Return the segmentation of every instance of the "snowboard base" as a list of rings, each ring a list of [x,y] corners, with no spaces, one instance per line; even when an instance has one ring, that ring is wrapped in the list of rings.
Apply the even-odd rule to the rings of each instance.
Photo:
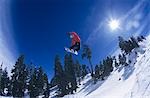
[[[70,51],[70,48],[64,47],[64,49],[68,52],[73,54],[78,55],[78,52],[73,50],[72,48]]]

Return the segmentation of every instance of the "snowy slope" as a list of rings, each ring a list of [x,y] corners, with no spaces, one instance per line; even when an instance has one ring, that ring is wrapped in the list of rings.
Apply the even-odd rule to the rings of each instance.
[[[142,42],[139,49],[135,49],[128,57],[128,59],[132,59],[132,63],[128,66],[121,68],[112,72],[110,76],[104,81],[100,81],[95,84],[92,83],[90,77],[86,78],[87,81],[84,84],[83,82],[81,86],[78,90],[78,92],[73,95],[68,95],[63,98],[67,98],[107,98],[150,98],[150,36],[148,36],[146,41]],[[135,51],[139,53],[135,54]],[[121,78],[121,80],[118,79]]]

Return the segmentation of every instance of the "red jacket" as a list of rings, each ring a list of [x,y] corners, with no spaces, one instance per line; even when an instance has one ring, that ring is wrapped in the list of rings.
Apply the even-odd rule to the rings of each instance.
[[[72,38],[72,45],[75,45],[76,42],[80,42],[80,38],[77,34],[76,32],[71,32],[71,35],[75,36]]]

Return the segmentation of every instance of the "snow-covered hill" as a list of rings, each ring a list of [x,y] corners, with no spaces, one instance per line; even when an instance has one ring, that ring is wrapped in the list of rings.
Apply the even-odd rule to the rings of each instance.
[[[150,98],[150,36],[148,36],[146,40],[144,42],[140,43],[140,48],[134,50],[128,57],[128,59],[132,59],[132,63],[128,66],[123,67],[113,71],[109,77],[104,81],[98,81],[95,85],[92,81],[90,77],[91,76],[87,76],[83,82],[82,80],[82,84],[76,93],[72,95],[68,95],[63,98]],[[136,54],[135,55],[135,50],[138,53]],[[119,79],[120,77],[121,79],[121,80]]]

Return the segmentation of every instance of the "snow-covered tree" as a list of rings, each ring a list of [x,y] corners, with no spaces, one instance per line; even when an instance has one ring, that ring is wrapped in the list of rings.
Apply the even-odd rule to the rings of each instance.
[[[42,68],[41,65],[38,69],[37,74],[37,84],[38,92],[41,96],[42,95],[44,91],[43,87],[44,89],[44,73]]]
[[[82,74],[81,66],[78,60],[77,59],[74,65],[75,73],[77,80],[80,86],[81,78],[81,72]]]
[[[48,96],[49,91],[48,88],[49,90],[48,79],[46,73],[45,74],[41,66],[39,68],[35,68],[35,65],[33,70],[33,67],[32,70],[32,74],[31,72],[29,79],[30,77],[28,85],[28,90],[31,98],[33,97],[37,97],[37,96],[41,95],[45,94],[43,95]]]
[[[139,47],[138,42],[134,37],[130,37],[130,39],[128,40],[124,40],[123,37],[120,36],[118,37],[119,41],[119,46],[121,50],[127,54],[129,54],[134,48],[138,48]]]
[[[123,55],[119,54],[119,65],[126,65],[126,58],[125,54],[121,54]]]
[[[96,65],[95,68],[95,73],[93,77],[94,79],[94,83],[98,82],[97,81],[100,77],[100,72],[99,74],[100,70],[98,65]]]
[[[9,95],[10,94],[10,87],[9,86],[10,86],[10,80],[8,76],[8,73],[6,67],[5,70],[2,71],[1,83],[0,81],[1,89],[2,89],[2,93],[3,95]],[[9,91],[8,93],[5,93],[4,90],[7,89],[7,91]],[[9,94],[8,93],[9,93]]]
[[[30,76],[29,84],[28,87],[28,91],[31,98],[35,98],[35,97],[39,96],[39,94],[37,84],[38,80],[37,82],[37,69],[35,68],[34,67],[33,72]]]
[[[137,48],[139,47],[138,42],[136,39],[137,38],[131,37],[130,38],[130,39],[132,43],[132,49]]]
[[[83,63],[81,70],[81,74],[82,80],[88,73],[87,66],[84,64]]]
[[[3,92],[7,89],[7,91],[8,91],[10,84],[10,80],[8,76],[7,68],[3,69],[5,70],[2,69],[3,63],[2,63],[0,67],[0,95],[6,96],[8,93]]]
[[[99,75],[101,76],[99,76],[101,80],[104,80],[104,66],[100,61],[99,70]]]
[[[27,87],[26,85],[28,84],[26,84],[27,80],[27,74],[28,76],[26,65],[24,63],[24,57],[22,54],[18,59],[14,67],[14,69],[13,67],[11,74],[12,72],[12,77],[11,75],[12,79],[11,81],[12,83],[12,93],[13,97],[23,97],[24,95],[24,93]]]
[[[43,75],[44,81],[44,89],[43,87],[44,91],[44,98],[49,98],[50,91],[49,88],[50,90],[49,86],[47,74],[44,73],[44,77]]]
[[[104,71],[103,76],[106,77],[104,76],[109,76],[110,74],[113,70],[113,58],[109,57],[107,57],[104,61],[103,59]]]
[[[55,76],[55,81],[57,86],[58,86],[59,91],[58,96],[60,97],[64,96],[67,92],[66,85],[67,87],[67,83],[66,80],[67,82],[66,78],[62,65],[60,61],[60,57],[57,55],[56,54],[55,61],[55,67],[54,68],[55,74],[54,78]]]
[[[68,85],[68,91],[72,93],[72,95],[74,90],[76,93],[77,85],[76,77],[74,69],[74,64],[73,59],[71,54],[69,55],[66,54],[65,57],[65,62],[63,63],[65,63],[64,67],[65,69],[65,73]]]
[[[118,68],[119,64],[117,61],[116,57],[114,56],[113,58],[114,66],[112,66]]]

